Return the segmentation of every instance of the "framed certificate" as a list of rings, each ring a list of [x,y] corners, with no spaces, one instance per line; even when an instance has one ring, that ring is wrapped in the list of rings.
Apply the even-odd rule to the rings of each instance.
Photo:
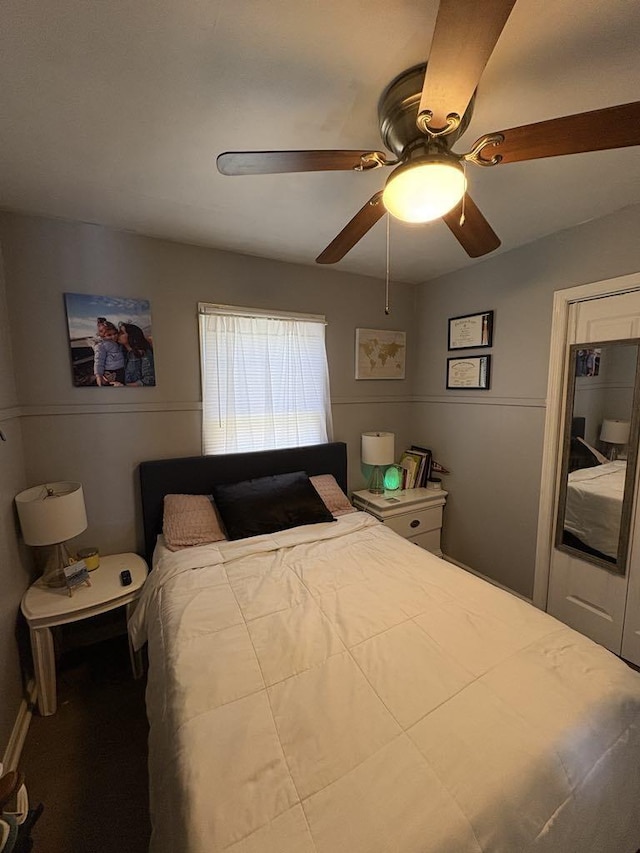
[[[448,350],[488,347],[492,346],[494,311],[487,312],[461,316],[449,319],[448,332]]]
[[[490,389],[490,378],[491,356],[486,354],[485,356],[452,358],[447,358],[447,366],[446,389],[465,389],[486,390]]]

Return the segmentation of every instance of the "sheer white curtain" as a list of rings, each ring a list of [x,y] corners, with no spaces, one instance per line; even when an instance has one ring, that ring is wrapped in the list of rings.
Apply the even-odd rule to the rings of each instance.
[[[201,306],[199,314],[203,403],[203,454],[219,454],[317,444],[331,440],[332,429],[328,371],[325,347],[325,318],[308,319],[284,316],[248,316],[241,313],[224,313],[224,306]]]

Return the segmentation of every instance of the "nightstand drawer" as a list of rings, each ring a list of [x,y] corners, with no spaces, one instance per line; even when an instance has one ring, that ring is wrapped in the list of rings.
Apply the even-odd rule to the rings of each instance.
[[[414,537],[420,534],[435,530],[439,530],[442,526],[442,507],[438,506],[411,512],[389,518],[384,520],[384,524],[405,538]]]
[[[440,538],[441,530],[438,528],[409,538],[408,541],[426,550],[439,556],[442,555]]]

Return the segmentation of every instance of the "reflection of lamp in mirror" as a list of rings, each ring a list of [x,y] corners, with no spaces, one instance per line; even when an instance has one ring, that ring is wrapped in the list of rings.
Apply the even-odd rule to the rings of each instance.
[[[600,435],[600,441],[608,445],[608,457],[611,461],[623,457],[623,450],[628,443],[630,427],[630,422],[628,421],[613,419],[604,419],[602,425]]]
[[[65,585],[64,568],[73,562],[65,546],[65,542],[83,532],[87,527],[87,522],[82,485],[74,482],[57,482],[33,487],[18,494],[15,499],[24,541],[28,546],[56,546],[46,552],[44,565],[40,585],[51,587],[61,587]]]
[[[382,469],[394,463],[394,433],[386,432],[368,432],[361,435],[361,459],[364,464],[373,466],[369,483],[369,491],[374,494],[384,494],[384,473]]]

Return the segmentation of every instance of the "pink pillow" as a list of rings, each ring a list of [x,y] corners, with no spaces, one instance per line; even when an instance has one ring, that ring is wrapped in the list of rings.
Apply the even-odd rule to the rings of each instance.
[[[169,494],[164,497],[163,534],[166,546],[169,550],[175,551],[185,547],[200,545],[222,540],[226,538],[216,510],[210,497],[203,495]]]
[[[328,509],[334,517],[337,517],[352,512],[356,511],[338,484],[333,475],[326,474],[309,477],[311,482]]]

